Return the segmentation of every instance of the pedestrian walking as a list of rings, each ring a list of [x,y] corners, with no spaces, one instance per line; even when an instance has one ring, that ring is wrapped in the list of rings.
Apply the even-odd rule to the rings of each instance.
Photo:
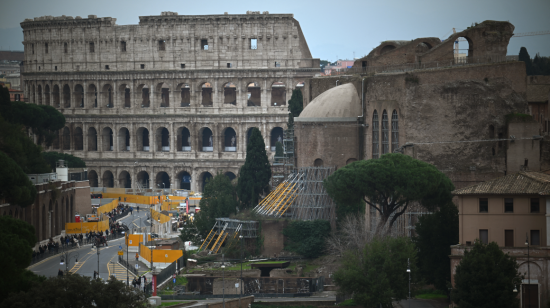
[[[135,257],[136,258],[136,262],[140,261],[139,260],[139,253],[136,252]]]
[[[59,268],[58,275],[59,276],[63,276],[63,271],[60,269]]]
[[[138,204],[137,209],[138,214],[139,213],[139,209],[140,209]]]
[[[99,278],[99,276],[98,272],[94,270],[94,271],[93,275],[94,279]]]

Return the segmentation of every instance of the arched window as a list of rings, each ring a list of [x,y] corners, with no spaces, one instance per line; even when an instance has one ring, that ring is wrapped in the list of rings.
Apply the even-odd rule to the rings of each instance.
[[[378,114],[376,110],[374,110],[372,124],[372,158],[374,159],[379,158],[379,119]]]
[[[387,110],[384,110],[382,116],[382,155],[388,153],[389,153],[389,126],[388,115],[386,111]]]
[[[315,159],[314,164],[315,167],[322,167],[324,164],[323,160],[318,158],[319,159]]]
[[[394,110],[392,114],[392,132],[391,130],[392,136],[392,142],[391,151],[394,152],[399,146],[399,132],[398,127],[399,129],[398,120],[398,115],[396,110]]]

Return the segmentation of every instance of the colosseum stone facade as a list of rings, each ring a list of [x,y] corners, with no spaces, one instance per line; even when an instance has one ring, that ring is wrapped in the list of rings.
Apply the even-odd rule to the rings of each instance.
[[[288,115],[286,104],[294,88],[301,85],[319,71],[319,59],[313,59],[299,24],[292,14],[259,13],[190,16],[164,11],[160,16],[140,16],[139,25],[116,25],[116,18],[91,16],[87,18],[55,17],[47,16],[26,20],[21,23],[24,35],[25,59],[22,75],[23,87],[30,103],[52,105],[66,116],[67,124],[59,133],[59,137],[48,150],[67,153],[83,158],[88,166],[90,186],[137,188],[142,187],[182,188],[201,191],[205,180],[219,172],[235,177],[245,160],[247,138],[251,128],[256,127],[262,132],[269,155],[273,154],[276,140],[280,137]]]

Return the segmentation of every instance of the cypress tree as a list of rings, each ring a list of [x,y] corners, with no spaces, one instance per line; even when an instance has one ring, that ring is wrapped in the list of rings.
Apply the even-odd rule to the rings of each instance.
[[[265,148],[265,144],[261,133],[257,128],[253,128],[251,134],[247,148],[246,160],[244,165],[241,168],[237,186],[237,193],[239,200],[244,208],[249,208],[257,205],[260,194],[266,190],[271,177],[271,170]]]
[[[521,61],[525,62],[526,70],[527,75],[533,75],[533,68],[532,61],[528,52],[526,48],[521,46],[518,58],[519,61]]]
[[[288,110],[289,110],[292,117],[298,117],[302,111],[303,109],[303,96],[301,91],[299,88],[295,88],[292,93],[291,99],[289,101],[288,106]]]

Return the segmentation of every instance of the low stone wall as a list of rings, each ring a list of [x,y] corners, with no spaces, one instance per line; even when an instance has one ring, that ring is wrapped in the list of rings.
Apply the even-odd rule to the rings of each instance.
[[[239,300],[238,298],[236,299],[225,300],[225,307],[223,301],[218,302],[214,303],[208,304],[207,308],[234,308],[249,307],[250,304],[254,302],[254,296],[246,296],[248,297],[244,297]]]

